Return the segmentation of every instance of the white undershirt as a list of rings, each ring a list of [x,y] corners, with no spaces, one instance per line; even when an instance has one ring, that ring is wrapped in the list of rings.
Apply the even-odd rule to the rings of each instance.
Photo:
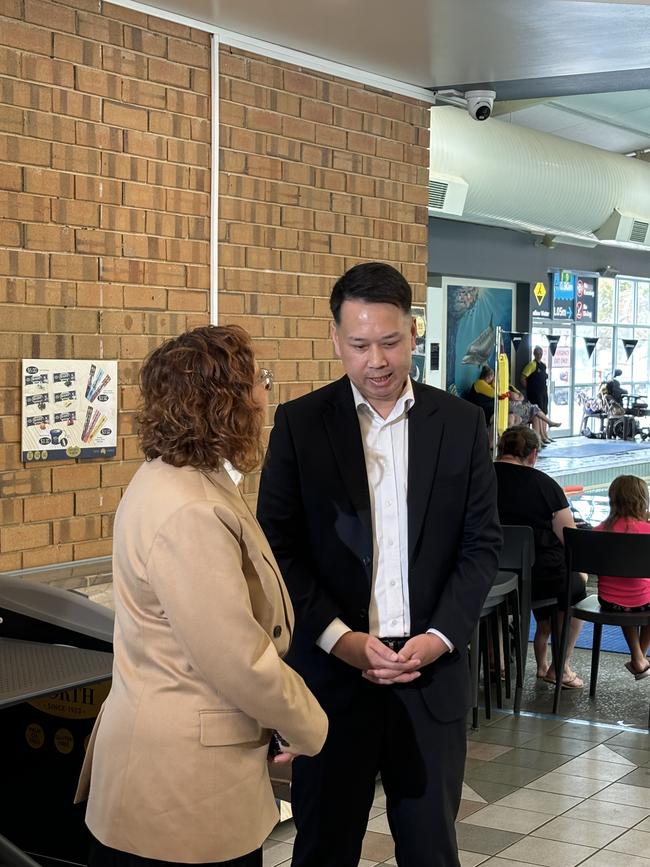
[[[360,425],[369,488],[373,533],[373,558],[372,589],[369,610],[369,633],[381,637],[401,637],[410,635],[411,624],[410,618],[408,574],[408,518],[407,495],[408,465],[408,413],[415,400],[410,377],[402,393],[386,420],[375,410],[351,382],[351,385]],[[326,653],[330,651],[342,635],[351,630],[344,622],[337,618],[328,625],[316,642]],[[453,646],[440,631],[429,629],[444,640],[451,650]]]

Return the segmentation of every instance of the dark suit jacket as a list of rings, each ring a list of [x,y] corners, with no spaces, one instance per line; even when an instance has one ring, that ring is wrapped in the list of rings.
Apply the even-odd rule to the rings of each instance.
[[[360,672],[321,650],[314,642],[336,616],[354,630],[367,632],[373,561],[373,540],[369,493],[361,433],[350,383],[346,377],[278,408],[260,484],[258,515],[287,583],[296,613],[295,639],[286,660],[301,673],[326,710],[343,709],[363,683]],[[484,417],[479,409],[442,391],[413,382],[415,402],[409,412],[408,523],[410,612],[412,635],[436,628],[450,639],[456,649],[426,668],[416,682],[436,719],[455,720],[468,711],[470,699],[466,647],[496,572],[501,538],[496,508],[496,482],[488,448]]]

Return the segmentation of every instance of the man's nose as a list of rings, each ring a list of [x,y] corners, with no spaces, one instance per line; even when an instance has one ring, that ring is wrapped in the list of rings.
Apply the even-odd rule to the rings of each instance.
[[[385,366],[387,362],[384,352],[381,346],[377,345],[371,345],[369,351],[368,362],[371,367],[378,368]]]

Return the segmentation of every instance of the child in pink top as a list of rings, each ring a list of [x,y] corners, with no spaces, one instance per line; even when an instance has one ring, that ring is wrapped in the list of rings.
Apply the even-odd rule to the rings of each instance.
[[[650,534],[648,519],[649,493],[646,481],[634,476],[619,476],[609,486],[610,514],[595,530],[614,532]],[[600,575],[598,579],[598,598],[602,610],[629,612],[650,611],[650,577],[634,579]],[[650,626],[636,627],[622,627],[632,658],[625,666],[637,680],[650,676],[650,661],[646,658],[650,644]]]

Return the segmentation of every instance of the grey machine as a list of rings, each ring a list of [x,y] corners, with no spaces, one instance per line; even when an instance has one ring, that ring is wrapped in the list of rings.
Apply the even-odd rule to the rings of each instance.
[[[92,726],[110,686],[114,616],[111,610],[89,600],[85,595],[41,582],[78,583],[86,576],[110,571],[110,558],[96,558],[91,561],[63,564],[58,567],[0,574],[0,763],[4,794],[0,820],[0,834],[42,865],[86,864],[88,835],[83,821],[84,807],[73,804],[74,790]]]

